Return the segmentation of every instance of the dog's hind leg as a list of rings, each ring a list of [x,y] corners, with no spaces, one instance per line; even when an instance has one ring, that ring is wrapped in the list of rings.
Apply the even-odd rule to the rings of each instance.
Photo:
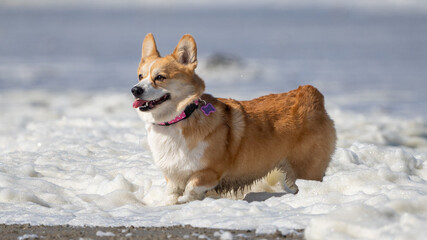
[[[178,203],[184,203],[195,200],[200,200],[204,198],[206,192],[214,188],[218,185],[220,177],[218,173],[213,170],[209,169],[204,169],[206,170],[201,170],[196,172],[192,174],[186,185],[185,190],[182,196],[178,198]]]
[[[295,184],[296,178],[296,176],[294,172],[289,163],[285,160],[283,161],[282,161],[278,167],[278,168],[284,175],[284,180],[281,182],[282,186],[286,191],[286,192],[294,194],[298,193],[299,190],[297,185]]]

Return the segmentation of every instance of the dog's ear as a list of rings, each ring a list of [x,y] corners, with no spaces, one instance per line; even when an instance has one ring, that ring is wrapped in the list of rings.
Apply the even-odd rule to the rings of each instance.
[[[197,48],[196,43],[194,39],[190,34],[185,34],[181,39],[175,49],[172,55],[179,63],[190,66],[194,69],[197,65]]]
[[[142,62],[147,58],[151,56],[154,56],[159,57],[160,55],[157,49],[156,43],[154,39],[154,37],[152,33],[148,33],[144,39],[142,46]]]

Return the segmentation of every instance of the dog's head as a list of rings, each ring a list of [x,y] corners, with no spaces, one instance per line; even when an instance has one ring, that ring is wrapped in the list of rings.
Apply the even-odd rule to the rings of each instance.
[[[135,99],[133,106],[144,121],[154,123],[169,121],[182,112],[188,104],[199,98],[203,94],[205,87],[204,82],[194,73],[197,66],[197,47],[194,38],[190,35],[184,35],[179,42],[172,54],[162,57],[159,54],[153,35],[150,32],[145,38],[142,45],[142,57],[138,69],[138,74],[139,82],[131,89]]]

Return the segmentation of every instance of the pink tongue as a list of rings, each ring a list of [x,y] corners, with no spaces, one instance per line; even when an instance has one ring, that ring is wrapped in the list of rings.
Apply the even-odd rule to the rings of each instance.
[[[142,100],[138,99],[139,100],[135,100],[133,103],[133,108],[138,108],[143,105],[144,105],[145,102],[149,102],[145,100]]]

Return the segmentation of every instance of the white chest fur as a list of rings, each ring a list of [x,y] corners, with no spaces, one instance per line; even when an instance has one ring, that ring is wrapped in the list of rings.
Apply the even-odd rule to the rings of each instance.
[[[188,179],[193,172],[203,169],[205,167],[202,159],[207,143],[201,142],[194,148],[190,150],[186,141],[180,129],[174,126],[159,126],[151,124],[147,124],[148,142],[154,158],[156,165],[161,169],[168,179],[179,185],[185,185]]]

